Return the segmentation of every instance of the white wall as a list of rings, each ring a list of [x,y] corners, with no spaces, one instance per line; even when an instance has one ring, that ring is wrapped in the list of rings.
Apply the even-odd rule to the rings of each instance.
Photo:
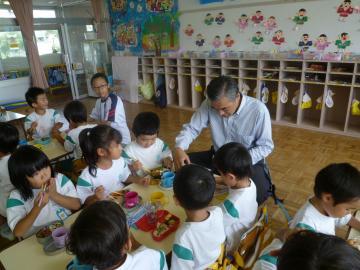
[[[180,30],[180,45],[181,49],[203,51],[213,49],[212,42],[216,34],[221,36],[222,41],[226,34],[231,34],[235,41],[235,44],[231,50],[240,50],[247,51],[254,50],[254,45],[249,41],[257,30],[262,31],[266,41],[257,50],[271,50],[277,48],[271,41],[272,35],[268,36],[264,34],[265,30],[264,27],[253,27],[249,20],[249,26],[244,33],[240,33],[235,23],[241,14],[245,13],[250,17],[254,14],[256,10],[260,9],[265,17],[276,16],[279,28],[284,31],[284,36],[287,43],[281,47],[282,50],[295,49],[303,33],[308,33],[313,41],[321,34],[325,33],[333,44],[327,49],[330,51],[336,51],[337,49],[334,43],[340,33],[345,32],[349,33],[352,44],[348,50],[360,53],[360,37],[359,33],[360,25],[360,14],[353,14],[344,22],[339,22],[336,7],[342,2],[341,0],[311,1],[299,1],[296,3],[284,3],[271,5],[245,6],[253,3],[257,0],[238,0],[232,1],[228,0],[221,4],[200,5],[198,0],[179,0],[179,6],[182,13],[180,20],[181,25]],[[297,31],[293,30],[294,24],[290,18],[295,15],[300,8],[305,8],[309,17],[309,21]],[[204,21],[205,15],[209,12],[215,17],[220,12],[224,12],[226,20],[224,24],[220,26],[214,24],[210,26],[205,25]],[[198,33],[205,35],[205,45],[199,48],[195,45],[196,35]],[[191,38],[185,35],[183,31],[189,22],[192,25],[195,31]],[[279,3],[288,1],[264,0],[256,2],[269,2]],[[234,7],[232,6],[240,3],[246,5],[243,7]],[[220,49],[226,49],[223,45]],[[199,9],[204,9],[201,11],[195,11]],[[217,6],[216,10],[211,10]],[[203,10],[207,8],[211,11]]]

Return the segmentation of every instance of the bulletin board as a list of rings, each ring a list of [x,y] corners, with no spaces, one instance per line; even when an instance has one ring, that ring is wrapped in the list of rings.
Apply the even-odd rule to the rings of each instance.
[[[155,49],[160,48],[162,52],[177,50],[179,47],[179,25],[178,0],[109,0],[109,11],[111,19],[112,41],[113,49],[117,51],[129,51],[136,55],[155,52]]]

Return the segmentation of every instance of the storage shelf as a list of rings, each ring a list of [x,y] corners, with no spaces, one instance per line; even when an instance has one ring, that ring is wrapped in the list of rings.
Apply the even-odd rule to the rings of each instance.
[[[309,81],[302,81],[303,83],[308,84],[314,84],[321,85],[325,85],[325,82],[321,82]]]
[[[273,79],[263,78],[258,78],[262,81],[271,81],[278,82],[281,80],[277,79]]]
[[[280,79],[281,82],[296,83],[302,83],[302,81],[296,80],[282,79]]]
[[[259,70],[256,68],[249,68],[241,67],[238,69],[243,70]]]
[[[338,83],[328,82],[327,85],[336,86],[351,87],[352,87],[352,84],[344,84]]]
[[[343,72],[337,72],[331,71],[330,74],[336,75],[340,75],[353,76],[353,73]]]
[[[306,73],[322,74],[326,74],[328,72],[324,71],[318,71],[310,70],[306,69],[305,72]]]
[[[288,69],[283,69],[280,71],[287,72],[302,73],[302,70]]]

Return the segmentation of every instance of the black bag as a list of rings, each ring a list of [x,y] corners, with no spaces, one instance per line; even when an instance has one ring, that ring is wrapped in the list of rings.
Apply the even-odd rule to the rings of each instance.
[[[167,105],[166,86],[165,81],[165,76],[163,75],[158,75],[157,81],[156,84],[155,99],[154,101],[155,105],[160,107],[161,108],[165,108]]]

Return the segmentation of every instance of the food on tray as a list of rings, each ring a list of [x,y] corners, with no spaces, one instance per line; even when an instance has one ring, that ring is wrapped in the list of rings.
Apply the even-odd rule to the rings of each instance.
[[[179,221],[177,217],[174,216],[170,213],[168,213],[161,221],[157,223],[156,227],[152,233],[152,234],[156,241],[157,240],[161,240],[167,236],[167,235],[176,230],[177,226],[179,225]]]
[[[109,195],[109,199],[117,203],[122,204],[124,200],[124,197],[127,191],[128,190],[118,190],[120,191],[111,192]]]
[[[50,236],[51,236],[52,232],[56,229],[63,226],[63,222],[61,221],[57,221],[49,225],[44,227],[37,232],[36,235],[37,238],[46,238]]]
[[[150,174],[152,178],[161,178],[162,172],[163,174],[164,169],[163,167],[160,167],[150,170]]]

